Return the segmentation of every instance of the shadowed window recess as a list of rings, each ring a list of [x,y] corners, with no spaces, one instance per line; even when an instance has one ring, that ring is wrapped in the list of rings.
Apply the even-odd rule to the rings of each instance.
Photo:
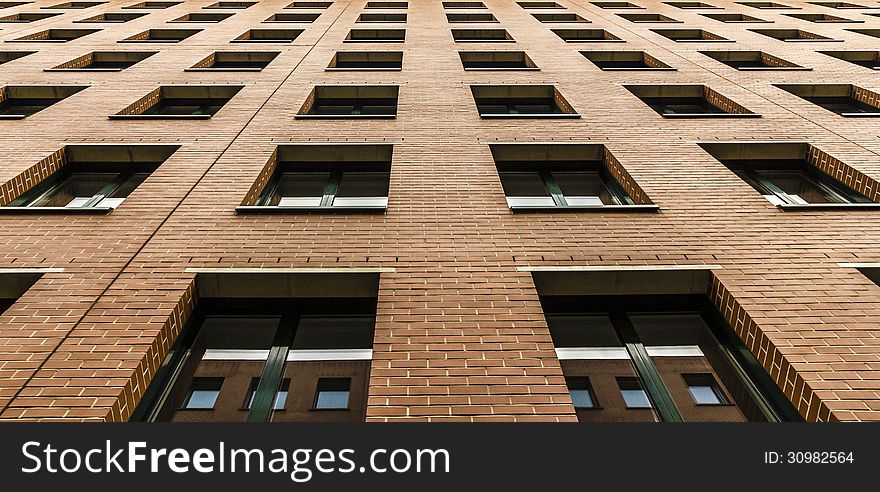
[[[701,51],[700,53],[737,70],[810,70],[810,69],[769,54],[761,51]]]
[[[820,51],[819,53],[866,68],[875,70],[880,69],[880,52],[876,51]]]
[[[343,42],[355,43],[356,42],[373,42],[402,43],[405,41],[406,29],[351,29]]]
[[[465,70],[538,70],[537,66],[524,51],[461,51],[459,55]]]
[[[677,42],[733,42],[733,40],[725,38],[721,36],[702,29],[652,29],[651,31],[656,34]]]
[[[159,119],[164,118],[173,119],[177,118],[202,119],[210,118],[214,115],[240,91],[245,86],[230,85],[218,86],[196,85],[180,85],[176,86],[163,86],[156,89],[116,114],[110,115],[110,119],[141,119],[146,118]]]
[[[315,87],[311,92],[295,118],[396,118],[399,87],[395,85],[362,85],[355,86],[328,85]]]
[[[150,29],[119,41],[120,42],[144,42],[167,43],[175,43],[183,41],[196,34],[202,31],[201,29]]]
[[[774,84],[777,87],[838,115],[849,117],[880,116],[880,94],[866,89],[849,84]]]
[[[274,52],[262,51],[256,52],[231,51],[227,52],[215,52],[202,60],[192,67],[185,70],[189,71],[259,71],[267,67],[281,52]]]
[[[700,85],[627,85],[625,88],[656,112],[664,117],[761,117],[755,113],[708,87]]]
[[[358,51],[346,52],[340,51],[335,54],[328,65],[327,70],[336,71],[344,71],[348,70],[359,71],[395,71],[402,70],[403,52]]]
[[[136,52],[114,51],[97,51],[86,54],[45,71],[120,71],[130,67],[158,53],[156,52]]]
[[[600,69],[608,71],[621,70],[675,70],[675,69],[643,51],[606,51],[581,51],[580,54],[586,58]]]
[[[483,118],[579,118],[580,116],[553,85],[472,85],[471,90],[479,115]]]
[[[36,86],[11,85],[0,88],[0,119],[21,119],[35,114],[87,88],[89,86]]]
[[[551,31],[566,42],[574,43],[579,42],[624,42],[621,38],[603,29],[552,29]]]

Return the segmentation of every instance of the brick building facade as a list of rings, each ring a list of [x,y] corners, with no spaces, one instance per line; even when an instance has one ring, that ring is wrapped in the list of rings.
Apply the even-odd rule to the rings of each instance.
[[[1,99],[26,101],[3,113],[0,152],[0,419],[129,421],[200,304],[208,297],[373,297],[375,321],[369,363],[347,363],[369,369],[362,417],[369,421],[576,421],[567,370],[585,365],[563,358],[548,321],[548,297],[645,296],[699,296],[713,307],[723,328],[734,332],[802,419],[809,421],[880,421],[880,288],[872,279],[880,265],[880,186],[878,75],[879,2],[584,1],[367,2],[363,0],[224,2],[182,0],[169,2],[38,0],[0,3]],[[79,206],[40,207],[44,182],[65,168],[94,173],[110,162],[115,173],[140,176],[131,190],[89,194]],[[747,177],[766,160],[802,166],[823,178],[822,192],[839,198],[819,203],[784,188],[759,191]],[[276,171],[305,167],[336,182],[315,197],[276,202],[265,191]],[[582,162],[594,163],[617,201],[567,194],[562,182]],[[549,191],[518,202],[501,176],[538,170]],[[353,187],[331,165],[341,162],[378,175]],[[569,165],[548,185],[546,162]],[[197,101],[194,111],[172,101]],[[175,110],[155,109],[163,97]]]

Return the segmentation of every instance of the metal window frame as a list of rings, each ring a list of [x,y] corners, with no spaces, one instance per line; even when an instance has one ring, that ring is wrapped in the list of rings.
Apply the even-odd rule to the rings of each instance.
[[[52,195],[70,179],[79,174],[117,174],[84,204],[76,208],[95,208],[104,199],[108,197],[128,181],[133,175],[145,173],[130,171],[110,171],[80,172],[61,171],[43,181],[35,187],[27,191],[7,205],[11,207],[42,208],[34,204]]]
[[[635,203],[613,176],[608,172],[604,165],[600,165],[598,169],[584,172],[596,172],[600,180],[612,199],[613,204],[604,204],[601,206],[624,206],[635,205]],[[581,207],[579,206],[571,206],[566,199],[553,174],[554,170],[552,166],[543,166],[537,171],[548,194],[553,199],[555,207],[565,208],[570,207]],[[528,172],[535,172],[533,171],[501,171],[505,173]],[[579,172],[575,170],[567,172]]]
[[[804,179],[836,200],[836,203],[845,204],[872,203],[860,193],[848,187],[832,177],[820,171],[813,171],[809,169],[794,169],[794,171],[800,172]],[[735,172],[739,177],[747,182],[764,194],[774,195],[786,204],[798,205],[804,204],[796,201],[788,194],[759,172],[764,169],[740,169]],[[768,169],[775,172],[775,169]]]
[[[319,205],[311,207],[300,207],[305,208],[319,209],[323,208],[330,209],[334,208],[334,202],[337,196],[340,185],[343,178],[346,173],[356,173],[357,171],[334,170],[329,172],[329,176],[327,181],[324,186]],[[269,205],[273,197],[277,192],[283,175],[287,171],[276,171],[265,187],[257,201],[255,206],[260,207],[279,207],[277,206]],[[318,171],[295,171],[299,173],[307,173],[314,172],[315,174],[322,173]],[[385,198],[388,197],[386,192]]]

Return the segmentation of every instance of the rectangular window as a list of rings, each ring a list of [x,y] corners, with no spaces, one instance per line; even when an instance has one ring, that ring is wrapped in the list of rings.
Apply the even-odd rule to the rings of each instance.
[[[538,70],[538,68],[526,53],[522,51],[461,51],[459,55],[465,70]]]
[[[111,12],[107,12],[81,20],[73,21],[77,23],[124,23],[148,15],[147,13],[133,13]]]
[[[100,31],[102,29],[83,29],[61,28],[52,28],[6,41],[9,42],[53,42],[59,43],[68,42]]]
[[[708,14],[699,14],[705,17],[721,22],[728,23],[765,23],[769,21],[745,14],[718,14],[710,13]]]
[[[790,17],[816,23],[842,23],[865,22],[861,20],[854,20],[832,15],[826,14],[797,13],[795,14],[782,14]]]
[[[257,52],[231,51],[227,52],[215,52],[204,59],[192,67],[185,70],[189,71],[259,71],[267,67],[280,53],[276,52],[261,51]]]
[[[532,13],[532,16],[537,20],[543,23],[589,23],[590,21],[574,13]]]
[[[471,89],[480,117],[485,118],[578,118],[581,117],[570,105],[558,90],[553,85],[472,85]]]
[[[566,377],[565,379],[573,405],[576,410],[583,409],[593,409],[598,407],[598,403],[591,387],[589,378],[583,377]]]
[[[582,55],[599,68],[606,71],[623,70],[674,70],[673,68],[650,55],[642,51],[604,51],[580,51]]]
[[[689,393],[697,405],[723,405],[728,403],[726,398],[714,378],[711,374],[683,374],[682,376],[688,388]]]
[[[407,19],[407,14],[403,13],[361,13],[356,22],[363,23],[406,23]]]
[[[180,42],[202,31],[201,29],[161,29],[150,29],[124,39],[118,42],[130,42],[135,43],[146,42],[169,43],[175,43]]]
[[[330,7],[333,2],[306,1],[295,1],[284,8],[289,9],[325,9]]]
[[[275,411],[281,411],[285,409],[285,407],[289,393],[291,380],[287,378],[282,379],[278,389],[276,391],[275,397],[272,408]],[[251,379],[251,384],[248,391],[243,409],[250,410],[253,404],[254,397],[256,393],[260,380],[261,379],[256,377]]]
[[[349,70],[358,71],[394,71],[402,69],[403,52],[356,51],[358,52],[337,52],[331,60],[326,70],[337,71],[345,71]]]
[[[29,23],[64,14],[58,13],[52,13],[44,12],[42,13],[18,13],[6,16],[0,17],[0,23]]]
[[[620,1],[596,1],[592,2],[589,2],[596,6],[605,9],[641,9],[645,8],[630,2]]]
[[[561,9],[565,7],[555,2],[549,1],[521,1],[516,3],[521,7],[525,9]]]
[[[203,7],[203,9],[246,9],[256,4],[258,2],[242,1],[220,1]]]
[[[120,71],[130,67],[156,54],[158,52],[95,51],[87,54],[46,70],[49,71]]]
[[[84,9],[108,3],[104,1],[75,1],[71,2],[67,2],[45,7],[41,7],[47,9]]]
[[[818,42],[839,41],[826,36],[798,29],[749,29],[749,31],[786,42]]]
[[[267,23],[274,22],[306,23],[312,23],[320,17],[321,13],[277,13],[262,21]]]
[[[876,51],[820,51],[819,53],[869,69],[877,70],[880,69],[880,52]]]
[[[687,1],[683,2],[662,2],[671,6],[682,9],[720,9],[720,7],[705,3],[701,2],[691,1]]]
[[[794,9],[798,8],[774,2],[764,1],[760,1],[756,2],[735,2],[738,4],[758,9]]]
[[[371,1],[366,4],[365,9],[408,9],[408,2],[400,2],[378,1]]]
[[[495,23],[499,22],[492,13],[447,13],[446,15],[448,23]]]
[[[676,42],[733,42],[733,40],[728,39],[713,33],[700,29],[652,29],[651,32],[667,38]]]
[[[110,119],[204,119],[211,118],[241,90],[244,86],[231,86],[181,85],[179,86],[163,86],[153,91],[116,114],[110,115]]]
[[[213,410],[221,391],[224,380],[224,378],[220,377],[207,378],[207,377],[193,378],[191,387],[181,408],[183,410]]]
[[[570,43],[583,42],[625,42],[620,38],[603,29],[552,29],[551,31],[563,40]]]
[[[860,9],[877,8],[875,7],[869,7],[857,4],[850,3],[844,2],[807,2],[809,4],[838,9]]]
[[[396,118],[399,86],[383,85],[368,85],[358,86],[326,85],[315,87],[295,117],[304,118]]]
[[[122,7],[124,9],[144,9],[157,10],[169,8],[183,3],[179,1],[145,1]]]
[[[0,316],[8,309],[43,276],[45,272],[31,270],[24,273],[14,271],[14,269],[6,269],[6,271],[0,274]]]
[[[831,112],[847,117],[880,116],[880,94],[863,88],[848,84],[775,84],[775,86]]]
[[[314,409],[319,410],[347,410],[349,407],[349,402],[351,379],[347,378],[322,378],[318,380],[317,385]]]
[[[641,382],[638,378],[628,377],[616,379],[627,409],[649,409],[653,408],[650,399]]]
[[[370,42],[393,43],[403,43],[405,40],[405,29],[351,29],[343,42]]]
[[[167,22],[176,23],[218,23],[234,15],[233,13],[212,13],[196,12],[187,14],[169,21]]]
[[[301,29],[250,29],[233,40],[234,43],[291,43],[300,35],[305,31]]]
[[[737,70],[810,70],[798,65],[767,53],[759,51],[701,51],[700,53]]]
[[[21,119],[35,114],[87,88],[83,86],[6,86],[0,88],[0,119]]]
[[[447,1],[442,3],[444,9],[483,9],[487,8],[483,2],[477,1]]]
[[[760,117],[761,115],[754,113],[746,108],[706,86],[698,85],[627,85],[625,88],[656,112],[664,117]]]
[[[643,14],[615,14],[633,23],[681,23],[682,21],[660,14],[647,13]]]
[[[33,51],[5,51],[0,53],[0,65],[16,60],[31,54],[36,53]]]
[[[452,29],[451,32],[455,42],[513,42],[514,40],[505,29]]]

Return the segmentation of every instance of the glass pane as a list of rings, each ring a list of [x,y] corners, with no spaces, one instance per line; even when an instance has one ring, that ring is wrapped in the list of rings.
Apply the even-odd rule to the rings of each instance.
[[[637,378],[618,378],[618,385],[627,408],[641,409],[652,408],[651,402],[639,379]]]
[[[389,184],[389,172],[344,172],[341,179],[337,192],[337,197],[387,197]]]
[[[826,188],[821,186],[812,178],[800,171],[796,170],[757,170],[756,173],[763,178],[767,180],[780,189],[790,198],[793,203],[845,203],[849,201],[843,197],[831,192]]]
[[[505,195],[509,197],[545,197],[550,198],[550,195],[545,186],[538,172],[501,172],[499,174]],[[553,202],[551,197],[550,202],[551,206]]]
[[[689,385],[688,387],[689,391],[697,404],[721,404],[721,401],[711,386],[701,386]]]
[[[570,394],[575,408],[594,408],[594,403],[592,397],[588,389],[571,389]]]
[[[270,199],[268,205],[279,206],[319,206],[330,177],[330,172],[313,172],[291,173],[281,173],[275,193]]]
[[[618,337],[609,317],[605,315],[547,315],[546,318],[555,347],[559,348],[570,347],[624,347]]]
[[[40,207],[82,207],[105,186],[118,176],[118,173],[76,173],[65,178],[49,192],[32,202],[29,206]]]
[[[99,207],[106,207],[115,208],[119,206],[130,193],[134,191],[149,175],[148,173],[134,173],[122,183],[105,198],[96,204]]]
[[[220,392],[223,382],[223,378],[196,378],[193,381],[191,390],[184,405],[184,409],[213,409]]]
[[[349,391],[319,391],[316,402],[315,409],[344,409],[348,407]]]
[[[552,174],[557,184],[560,188],[567,202],[571,205],[610,205],[619,204],[613,197],[601,176],[599,172],[591,172],[553,172]]]
[[[273,406],[273,410],[284,410],[289,391],[290,383],[290,379],[283,379],[279,388],[276,394]]]
[[[363,317],[303,316],[300,320],[291,349],[296,350],[337,349],[371,349],[373,345],[373,332],[376,318],[370,317]]]

